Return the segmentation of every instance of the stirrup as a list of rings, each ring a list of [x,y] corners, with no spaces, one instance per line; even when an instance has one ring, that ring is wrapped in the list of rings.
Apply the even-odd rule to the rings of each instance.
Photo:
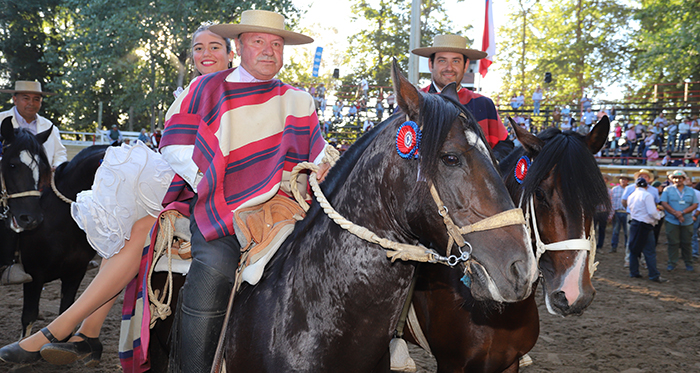
[[[417,371],[415,361],[410,357],[407,344],[402,338],[393,338],[390,343],[390,362],[391,370],[397,372],[413,373]]]
[[[10,285],[28,283],[33,281],[32,276],[26,273],[22,264],[20,263],[15,263],[7,267],[6,267],[0,276],[0,285]]]

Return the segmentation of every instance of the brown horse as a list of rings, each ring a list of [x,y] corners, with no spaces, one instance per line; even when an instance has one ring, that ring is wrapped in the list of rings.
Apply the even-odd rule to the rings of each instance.
[[[454,236],[446,232],[445,221],[451,217],[457,226],[466,226],[512,209],[513,204],[494,166],[494,160],[478,125],[472,116],[454,103],[457,98],[455,86],[447,87],[440,96],[423,94],[402,77],[395,65],[392,73],[401,114],[395,115],[364,136],[349,149],[331,171],[323,184],[323,191],[341,215],[384,237],[404,244],[421,245],[469,259],[464,267],[461,263],[448,270],[470,278],[475,297],[500,301],[522,300],[529,296],[536,274],[536,265],[524,227],[519,224],[457,236],[460,253],[452,244]],[[236,297],[228,330],[225,354],[228,371],[271,372],[356,372],[389,371],[388,347],[414,272],[414,264],[389,261],[385,250],[346,231],[333,221],[315,204],[269,264],[264,278],[256,286],[244,286]]]
[[[537,250],[545,300],[549,312],[556,315],[580,315],[593,299],[595,292],[590,279],[595,268],[591,229],[592,221],[597,209],[610,210],[610,200],[603,179],[593,156],[604,145],[609,129],[609,120],[605,116],[586,137],[569,131],[563,133],[557,129],[547,129],[536,138],[511,121],[522,147],[518,148],[502,161],[500,169],[512,199],[536,219],[531,219],[533,246]],[[413,302],[416,315],[428,344],[438,363],[438,372],[517,372],[519,368],[518,360],[535,345],[539,333],[539,317],[534,294],[520,302],[495,305],[475,300],[469,291],[456,291],[460,278],[439,267],[423,266],[419,271]],[[406,340],[419,343],[409,327]]]

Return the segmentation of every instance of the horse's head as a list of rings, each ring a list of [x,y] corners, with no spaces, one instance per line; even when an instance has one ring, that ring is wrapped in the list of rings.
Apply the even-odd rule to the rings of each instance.
[[[537,275],[536,263],[520,212],[516,210],[495,167],[494,159],[479,125],[470,113],[460,104],[454,84],[446,87],[440,95],[421,93],[403,77],[395,64],[392,74],[398,104],[404,115],[395,116],[387,131],[393,133],[395,144],[384,176],[395,179],[395,185],[408,185],[415,193],[407,197],[397,196],[397,206],[422,244],[447,256],[452,255],[469,259],[454,267],[464,272],[463,282],[469,287],[474,298],[478,300],[494,300],[500,302],[514,302],[528,297]]]
[[[595,269],[595,237],[591,234],[595,212],[610,211],[610,199],[604,182],[593,155],[604,145],[609,129],[609,121],[606,115],[586,136],[570,131],[562,132],[555,128],[544,130],[537,138],[510,120],[512,126],[523,148],[514,152],[502,162],[501,169],[506,177],[506,184],[514,200],[520,203],[534,228],[531,233],[544,282],[544,296],[549,313],[562,315],[581,314],[594,298],[595,290],[591,282],[591,277]]]
[[[48,137],[50,130],[35,136],[25,129],[13,129],[12,117],[6,117],[0,127],[0,133],[2,137],[2,155],[0,172],[2,184],[0,207],[0,214],[6,221],[7,226],[17,232],[35,228],[43,221],[39,190],[48,181],[51,174],[51,169],[42,144]]]

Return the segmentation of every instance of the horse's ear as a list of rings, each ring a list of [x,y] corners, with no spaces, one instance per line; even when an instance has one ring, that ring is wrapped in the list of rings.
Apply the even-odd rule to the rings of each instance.
[[[457,86],[455,82],[452,82],[443,88],[440,94],[444,96],[452,98],[455,101],[460,103],[459,98],[457,90]]]
[[[43,144],[46,142],[50,135],[53,129],[53,126],[48,129],[42,132],[37,134],[36,137],[39,142],[39,143]]]
[[[391,75],[394,88],[394,92],[396,92],[396,101],[398,105],[409,117],[414,118],[418,115],[421,101],[421,97],[418,91],[402,74],[395,58],[393,58]]]
[[[508,117],[509,122],[514,131],[517,138],[527,152],[532,155],[535,155],[539,153],[544,145],[544,141],[538,138],[519,125],[510,117]]]
[[[14,140],[15,135],[14,133],[14,129],[12,121],[13,116],[8,116],[3,120],[1,125],[0,126],[0,134],[2,137],[5,142],[10,143]]]
[[[589,149],[593,154],[597,153],[604,145],[607,140],[610,128],[610,123],[609,119],[606,114],[591,130],[586,137],[586,142]]]

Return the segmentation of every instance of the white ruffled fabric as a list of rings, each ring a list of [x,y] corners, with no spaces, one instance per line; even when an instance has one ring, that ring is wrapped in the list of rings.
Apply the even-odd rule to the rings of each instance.
[[[86,232],[88,241],[100,256],[107,259],[119,252],[130,235],[134,223],[147,215],[157,217],[162,208],[161,203],[165,195],[175,173],[161,155],[148,148],[144,143],[137,141],[135,145],[124,144],[119,147],[108,147],[103,161],[96,172],[92,189],[80,192],[71,207],[71,213],[78,226]]]

